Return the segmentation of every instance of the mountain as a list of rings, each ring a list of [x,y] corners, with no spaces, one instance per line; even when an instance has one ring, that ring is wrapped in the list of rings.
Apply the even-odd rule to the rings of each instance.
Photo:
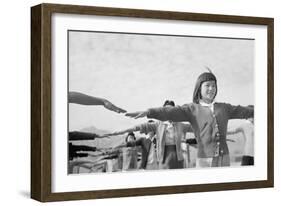
[[[97,133],[95,134],[102,135],[110,132],[112,131],[102,130],[97,128],[93,126],[89,127],[87,127],[80,130],[82,132]]]
[[[83,145],[93,146],[99,148],[104,148],[117,147],[115,146],[122,144],[120,143],[124,143],[125,136],[123,135],[119,135],[117,136],[112,136],[109,138],[100,138],[102,139],[96,138],[95,140],[79,141],[75,141],[75,144],[80,145],[82,144]],[[81,132],[85,132],[94,133],[100,135],[101,135],[112,132],[113,131],[110,131],[99,129],[93,126],[89,127],[87,127],[80,130]]]

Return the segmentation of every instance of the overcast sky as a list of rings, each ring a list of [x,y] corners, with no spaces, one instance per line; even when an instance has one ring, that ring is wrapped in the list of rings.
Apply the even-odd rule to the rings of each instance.
[[[191,102],[194,86],[197,78],[201,73],[206,71],[205,66],[209,67],[217,77],[218,83],[218,92],[216,101],[244,105],[254,104],[254,40],[192,37],[185,37],[150,35],[123,34],[111,33],[83,32],[71,31],[69,35],[69,90],[105,98],[120,107],[130,111],[144,110],[148,108],[162,106],[166,99],[174,100],[176,104],[180,105]],[[145,121],[146,119],[135,120],[107,110],[102,107],[69,104],[69,131],[76,130],[91,126],[108,130],[117,130],[124,129]]]

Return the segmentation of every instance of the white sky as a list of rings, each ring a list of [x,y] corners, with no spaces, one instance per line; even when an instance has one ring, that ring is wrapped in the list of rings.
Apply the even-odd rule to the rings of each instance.
[[[189,37],[126,34],[86,32],[69,32],[69,91],[76,91],[107,99],[116,105],[128,111],[135,111],[144,110],[148,108],[162,106],[166,99],[174,100],[176,104],[180,105],[191,102],[194,86],[197,78],[201,73],[206,71],[205,66],[209,66],[218,79],[218,90],[217,101],[244,105],[254,104],[254,40],[247,40]],[[148,120],[144,119],[135,120],[107,110],[102,107],[69,104],[69,127],[70,131],[92,126],[102,129],[111,130],[118,130],[130,127]]]

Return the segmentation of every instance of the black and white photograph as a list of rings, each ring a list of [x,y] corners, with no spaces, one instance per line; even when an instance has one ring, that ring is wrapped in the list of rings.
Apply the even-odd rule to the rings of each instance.
[[[128,172],[137,172],[141,173],[158,170],[209,170],[215,167],[220,169],[255,166],[255,126],[254,119],[255,97],[255,38],[248,38],[162,34],[146,33],[130,33],[81,30],[68,30],[67,34],[68,100],[68,174]]]
[[[32,8],[32,37],[31,86],[32,101],[31,170],[31,196],[40,201],[78,200],[153,195],[231,190],[273,187],[274,179],[274,111],[273,37],[274,22],[272,18],[249,16],[222,15],[209,13],[197,13],[163,10],[151,10],[127,8],[47,4],[40,4]]]

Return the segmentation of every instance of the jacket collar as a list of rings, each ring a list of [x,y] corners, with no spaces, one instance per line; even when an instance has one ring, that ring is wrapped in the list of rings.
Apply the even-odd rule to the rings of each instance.
[[[199,103],[201,106],[210,108],[211,111],[214,112],[214,107],[215,101],[213,101],[213,102],[209,104],[204,102],[201,100],[200,99]]]

